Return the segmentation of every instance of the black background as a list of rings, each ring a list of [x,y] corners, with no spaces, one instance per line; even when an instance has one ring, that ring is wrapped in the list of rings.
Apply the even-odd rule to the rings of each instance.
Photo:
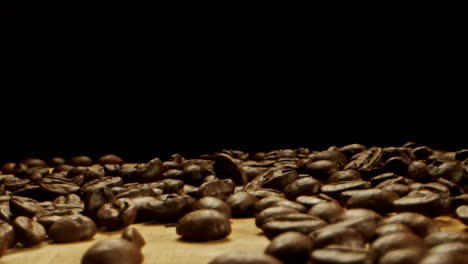
[[[191,155],[214,152],[224,148],[234,148],[252,152],[292,147],[307,147],[318,149],[354,143],[370,145],[400,145],[409,140],[441,149],[458,149],[467,147],[462,88],[466,86],[459,63],[463,61],[463,43],[457,7],[426,2],[421,4],[329,3],[322,1],[193,1],[139,2],[121,1],[77,1],[18,4],[15,8],[9,8],[6,16],[13,24],[11,48],[14,52],[14,80],[2,94],[2,112],[0,161],[17,160],[27,157],[89,155],[95,157],[112,151],[130,161],[144,161],[156,156],[164,158],[175,152]]]

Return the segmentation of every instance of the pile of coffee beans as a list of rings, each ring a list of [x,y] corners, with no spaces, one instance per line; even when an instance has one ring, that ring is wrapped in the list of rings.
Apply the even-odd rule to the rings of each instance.
[[[67,159],[56,157],[49,160],[31,158],[16,162],[7,162],[0,167],[0,256],[11,247],[32,247],[44,241],[66,243],[91,239],[100,230],[123,230],[122,238],[99,241],[84,254],[81,263],[116,263],[114,259],[128,258],[127,263],[142,263],[144,258],[141,252],[144,242],[143,236],[130,226],[134,223],[151,222],[170,224],[182,240],[203,241],[224,239],[231,234],[231,218],[255,218],[255,224],[270,241],[264,252],[252,253],[231,253],[218,256],[209,263],[224,263],[373,264],[390,264],[397,263],[420,264],[468,263],[468,232],[442,232],[435,218],[443,215],[452,216],[468,226],[468,149],[445,151],[409,142],[401,146],[383,147],[354,144],[320,150],[306,148],[284,149],[253,153],[227,149],[193,158],[188,158],[176,153],[163,160],[156,158],[144,163],[125,163],[123,159],[113,154],[105,155],[96,160],[86,156],[77,156]]]

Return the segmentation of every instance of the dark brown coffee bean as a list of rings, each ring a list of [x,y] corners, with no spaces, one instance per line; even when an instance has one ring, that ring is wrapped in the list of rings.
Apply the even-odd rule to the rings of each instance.
[[[429,156],[433,155],[433,150],[430,148],[426,146],[419,146],[421,147],[417,147],[411,150],[411,156],[416,160],[426,160]]]
[[[305,195],[312,195],[316,194],[320,191],[321,185],[321,183],[317,180],[311,177],[306,177],[302,178],[298,178],[286,186],[283,191],[285,194],[286,198],[290,199],[291,200],[295,200],[298,196]]]
[[[315,205],[319,203],[330,202],[335,202],[339,203],[336,200],[324,194],[317,194],[319,195],[307,196],[300,196],[296,198],[296,202],[306,207],[306,208],[310,208]]]
[[[0,226],[0,258],[8,248],[12,247],[15,242],[15,233],[13,227],[9,224],[1,221]]]
[[[376,236],[378,236],[378,237],[393,233],[402,232],[413,232],[411,228],[404,224],[398,223],[391,223],[389,224],[384,224],[379,226],[376,230]]]
[[[80,190],[79,186],[70,181],[51,178],[44,178],[40,185],[41,189],[43,189],[50,197],[54,197],[72,194],[72,193],[76,193]]]
[[[213,169],[216,175],[220,179],[232,179],[236,185],[243,185],[243,186],[247,184],[247,178],[241,166],[235,162],[233,158],[227,154],[222,153],[215,155],[215,160],[213,165]]]
[[[105,177],[101,177],[90,181],[85,184],[81,187],[81,191],[82,193],[86,193],[96,191],[105,188],[105,187],[110,188],[114,187],[121,186],[123,185],[123,181],[121,177],[111,177],[107,176]]]
[[[463,206],[459,206],[456,210],[456,216],[463,224],[468,225],[468,205],[461,205]]]
[[[139,264],[143,263],[144,258],[142,254],[140,249],[134,244],[124,239],[116,238],[110,238],[101,240],[96,243],[89,248],[84,254],[81,259],[81,264],[113,264],[117,263],[134,264]]]
[[[403,212],[405,213],[400,213],[390,217],[388,219],[384,220],[383,224],[398,223],[404,224],[411,228],[412,231],[418,235],[423,238],[429,234],[440,230],[440,228],[436,222],[432,219],[428,217],[421,214],[409,212]]]
[[[350,162],[346,164],[343,168],[344,170],[351,169],[356,170],[360,172],[361,176],[367,179],[379,174],[380,171],[383,165],[383,152],[382,148],[376,147],[372,147],[368,149],[357,154],[352,157]]]
[[[17,163],[11,162],[6,162],[5,164],[4,162],[0,168],[0,173],[5,175],[6,174],[14,174],[14,168],[16,164]]]
[[[307,156],[307,160],[311,162],[323,160],[326,160],[331,161],[335,163],[340,167],[344,166],[349,160],[344,154],[339,151],[336,147],[333,146],[328,149],[323,151],[315,151],[311,153]]]
[[[195,202],[193,206],[193,210],[208,209],[212,209],[217,211],[224,215],[228,218],[231,218],[231,209],[227,203],[220,199],[214,197],[208,196],[202,198]]]
[[[25,247],[31,247],[39,244],[46,239],[46,231],[42,225],[35,221],[27,217],[23,216],[18,216],[12,223],[13,228],[15,232],[15,239]]]
[[[70,158],[69,163],[70,165],[75,166],[89,166],[93,165],[93,160],[88,156],[80,155],[82,156],[74,156]]]
[[[259,186],[263,188],[268,188],[278,190],[283,190],[287,185],[291,183],[298,178],[297,171],[287,166],[280,166],[272,169],[260,175],[256,178],[251,181],[245,188],[245,190],[249,190],[251,186],[255,185]]]
[[[280,197],[276,197],[272,196],[274,197],[267,197],[260,200],[256,203],[255,208],[255,212],[258,213],[263,210],[269,207],[280,206],[293,208],[303,213],[307,212],[307,208],[303,206],[298,203]]]
[[[382,189],[374,188],[375,189],[358,190],[354,190],[346,191],[341,193],[341,199],[344,203],[347,208],[363,208],[372,210],[377,212],[380,214],[385,214],[393,211],[393,201],[397,200],[399,197],[396,193]]]
[[[419,264],[419,261],[425,257],[427,251],[424,247],[418,246],[411,246],[407,248],[402,248],[390,251],[383,255],[379,260],[379,264]]]
[[[429,247],[434,247],[440,245],[440,244],[456,242],[467,243],[468,245],[468,233],[465,231],[441,231],[439,232],[435,232],[430,234],[424,238],[424,240],[425,244]]]
[[[89,218],[85,216],[78,214],[74,214],[72,215],[65,216],[51,225],[48,230],[47,233],[51,239],[58,243],[68,243],[77,241],[86,240],[93,238],[96,233],[96,226],[94,222]]]
[[[352,248],[364,248],[366,244],[365,240],[359,232],[352,228],[343,226],[329,225],[309,233],[309,237],[313,240],[316,248],[323,248],[332,245],[337,246],[342,246]]]
[[[98,159],[98,163],[103,166],[103,165],[108,164],[112,164],[123,165],[124,163],[123,159],[120,157],[114,154],[107,154],[102,156]]]
[[[337,149],[339,151],[349,158],[350,158],[355,155],[368,149],[367,148],[367,147],[361,144],[355,144],[357,143],[346,145]]]
[[[463,188],[457,184],[454,183],[448,180],[443,178],[439,178],[438,180],[437,178],[437,183],[439,183],[445,185],[449,190],[451,196],[457,196],[462,194],[463,192],[464,194]]]
[[[227,179],[223,180],[216,180],[208,182],[206,182],[200,185],[198,192],[199,197],[203,197],[210,196],[223,200],[224,200],[232,194],[234,193],[235,184],[234,183],[231,179]]]
[[[363,189],[367,189],[371,188],[371,183],[367,181],[362,181],[358,180],[360,181],[346,181],[326,184],[321,187],[321,191],[325,194],[337,199],[339,199],[341,193],[345,191],[352,190]]]
[[[357,170],[341,170],[332,174],[328,179],[328,183],[335,183],[343,181],[351,181],[362,180],[360,174]]]
[[[309,211],[308,210],[308,214],[318,217],[324,220],[329,223],[337,222],[336,221],[337,217],[342,214],[345,210],[339,203],[335,202],[322,202],[324,203],[319,203],[311,207]]]
[[[141,174],[137,181],[144,183],[153,182],[159,180],[161,180],[163,176],[164,168],[162,162],[159,158],[154,158],[147,163],[141,171]]]
[[[261,188],[253,191],[247,191],[250,193],[256,196],[258,200],[268,197],[276,197],[285,198],[285,194],[278,190]],[[245,191],[245,188],[242,190]]]
[[[145,205],[143,209],[139,209],[138,213],[142,212],[142,214],[148,217],[150,221],[165,222],[174,222],[187,213],[191,211],[196,200],[192,197],[186,195],[168,194],[157,196],[157,199],[151,201]]]
[[[298,263],[302,264],[306,262],[309,258],[310,253],[313,248],[313,241],[307,236],[301,233],[295,232],[286,232],[275,237],[265,249],[265,254],[271,255],[286,263]]]
[[[416,181],[421,182],[429,182],[433,180],[433,178],[429,173],[427,165],[422,161],[416,160],[411,163],[408,167],[407,173],[407,177]]]
[[[381,215],[374,211],[369,209],[359,208],[355,208],[353,209],[349,209],[337,216],[337,220],[335,221],[343,221],[355,218],[363,218],[370,219],[376,222],[377,223],[379,223],[383,221],[383,217]]]
[[[327,179],[333,174],[340,170],[340,166],[336,163],[330,160],[320,160],[312,161],[310,160],[304,164],[303,167],[304,171],[308,174],[309,174],[313,177],[319,179]]]
[[[468,257],[464,254],[455,255],[448,253],[442,253],[438,254],[429,254],[418,262],[418,264],[466,264],[466,257]]]
[[[137,208],[129,198],[125,198],[115,200],[113,203],[106,203],[97,211],[96,216],[96,220],[99,225],[104,227],[110,230],[116,230],[124,228],[130,225],[135,221],[137,214]]]
[[[259,175],[266,172],[269,169],[265,167],[261,167],[247,166],[243,165],[242,167],[245,174],[248,182],[249,182]]]
[[[272,206],[274,207],[269,207],[265,209],[258,213],[255,217],[255,223],[257,227],[261,228],[268,218],[280,215],[282,215],[294,213],[300,213],[299,211],[295,209],[290,207],[278,206]]]
[[[30,198],[18,196],[12,196],[9,203],[11,213],[16,216],[21,216],[32,217],[37,213],[42,211],[45,209],[35,200]]]
[[[22,179],[17,177],[12,176],[8,176],[1,179],[0,180],[0,184],[2,184],[4,185],[6,190],[12,192],[23,188],[30,183],[30,180],[26,179]]]
[[[392,157],[386,160],[384,164],[383,169],[384,171],[391,172],[395,173],[399,175],[406,175],[408,168],[409,164],[413,161],[412,160],[409,156],[405,157],[399,156],[395,156],[397,157]]]
[[[396,193],[399,197],[402,197],[407,195],[410,191],[410,187],[406,185],[400,184],[389,184],[378,188]]]
[[[339,221],[329,225],[330,228],[334,227],[349,228],[353,229],[360,233],[362,238],[366,241],[370,241],[373,238],[380,223],[380,222],[375,219],[376,218],[362,217],[353,217],[355,218],[350,218],[346,220]]]
[[[232,213],[232,216],[238,218],[249,217],[253,217],[255,213],[255,205],[258,201],[257,197],[254,195],[250,193],[242,191],[241,191],[231,195],[231,196],[226,199],[226,203],[228,204],[231,209]]]
[[[28,168],[39,167],[43,168],[47,167],[47,163],[43,160],[38,158],[27,158],[23,160],[22,159],[21,163],[26,165]]]
[[[222,214],[215,210],[209,209],[204,209],[191,212],[182,217],[177,223],[176,230],[177,234],[186,240],[201,241],[215,240],[224,238],[228,236],[231,232],[231,225],[228,218]]]
[[[449,211],[450,203],[450,196],[447,194],[438,194],[431,191],[420,190],[418,191],[412,191],[406,196],[402,197],[398,199],[393,202],[393,206],[396,212],[414,212],[426,215],[431,217],[435,217],[445,213]]]
[[[312,232],[327,225],[325,221],[317,217],[311,215],[305,214],[299,213],[301,214],[289,214],[279,215],[267,218],[261,228],[266,237],[270,240],[279,235],[286,232],[291,231],[295,231],[307,235]]]
[[[365,250],[342,247],[331,247],[327,248],[313,250],[310,257],[314,264],[374,264],[373,258],[371,253]]]
[[[189,164],[184,166],[182,171],[181,172],[180,177],[184,182],[188,184],[192,184],[196,186],[199,186],[202,182],[204,178],[208,175],[199,164]]]
[[[138,248],[142,248],[146,243],[146,242],[140,232],[134,227],[127,227],[122,233],[121,238],[126,240],[132,243],[138,247]]]
[[[429,166],[428,169],[434,179],[443,178],[448,180],[454,183],[456,183],[460,182],[460,180],[464,178],[466,173],[464,168],[460,162],[456,161],[453,161],[449,162],[445,162],[442,164],[438,166]]]
[[[241,251],[237,252],[231,252],[225,253],[216,257],[207,264],[282,264],[282,262],[272,256],[260,253],[244,252]]]
[[[388,252],[393,250],[400,249],[408,247],[420,246],[422,247],[424,242],[423,242],[422,238],[411,232],[398,232],[396,233],[391,233],[377,238],[370,246],[372,250],[377,256],[381,257]]]
[[[66,164],[66,160],[62,157],[54,157],[50,158],[47,162],[47,165],[54,168],[60,165]]]

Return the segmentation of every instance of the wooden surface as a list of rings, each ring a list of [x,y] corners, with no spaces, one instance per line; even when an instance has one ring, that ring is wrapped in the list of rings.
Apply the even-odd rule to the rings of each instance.
[[[232,219],[232,234],[225,239],[216,241],[204,242],[188,242],[180,240],[175,230],[175,226],[169,227],[159,224],[149,224],[145,223],[132,225],[139,230],[146,240],[146,244],[142,250],[145,257],[144,264],[151,264],[155,263],[162,264],[188,263],[195,264],[206,264],[216,256],[225,252],[236,251],[240,251],[263,252],[269,241],[261,234],[261,230],[256,227],[253,218],[247,219]],[[55,244],[51,242],[45,242],[38,246],[27,249],[10,249],[0,260],[0,264],[14,263],[61,264],[65,263],[74,264],[79,264],[82,255],[91,245],[98,241],[107,237],[120,237],[121,231],[115,232],[99,232],[92,240],[75,243],[61,244]],[[442,230],[449,230],[458,231],[465,230],[466,226],[461,223],[457,220],[449,217],[443,216],[436,219]]]

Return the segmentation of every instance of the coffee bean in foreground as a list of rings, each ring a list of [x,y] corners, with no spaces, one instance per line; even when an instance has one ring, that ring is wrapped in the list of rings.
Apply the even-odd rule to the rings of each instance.
[[[177,222],[176,229],[177,234],[184,240],[197,241],[205,241],[221,239],[227,237],[231,232],[231,225],[229,219],[223,214],[215,210],[211,209],[201,209],[189,213],[184,216]]]
[[[136,244],[132,243],[125,239],[117,238],[110,238],[99,241],[90,247],[84,254],[81,259],[81,264],[114,264],[118,263],[133,264],[139,264],[143,263],[144,258],[140,248]]]

